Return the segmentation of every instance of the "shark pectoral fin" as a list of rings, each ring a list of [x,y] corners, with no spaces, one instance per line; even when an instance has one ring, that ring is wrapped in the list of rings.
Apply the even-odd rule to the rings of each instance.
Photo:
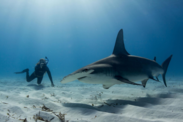
[[[115,84],[103,84],[103,88],[105,89],[109,89],[110,87],[114,85]]]
[[[134,82],[128,80],[120,76],[115,76],[115,80],[116,79],[122,82],[129,84],[137,85],[141,85],[142,84],[138,84]]]
[[[141,81],[144,88],[145,88],[146,84],[148,80],[149,79],[144,79],[146,80]]]

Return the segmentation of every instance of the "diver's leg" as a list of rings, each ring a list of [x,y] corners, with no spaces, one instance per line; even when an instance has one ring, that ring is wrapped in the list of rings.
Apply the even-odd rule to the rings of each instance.
[[[38,77],[37,80],[37,84],[40,85],[42,81],[43,77]]]
[[[26,78],[27,82],[29,82],[36,78],[36,76],[34,72],[29,76],[29,71],[27,71],[26,74]]]
[[[27,69],[22,70],[24,71],[19,72],[15,72],[15,74],[20,74],[25,72],[29,72],[29,71],[28,67]]]

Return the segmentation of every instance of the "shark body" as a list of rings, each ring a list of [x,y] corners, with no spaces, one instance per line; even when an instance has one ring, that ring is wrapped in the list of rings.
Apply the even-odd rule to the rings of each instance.
[[[145,87],[148,80],[148,79],[152,79],[158,81],[159,81],[157,77],[161,74],[162,75],[165,86],[167,86],[165,77],[168,66],[170,61],[172,57],[172,55],[160,65],[156,62],[156,58],[153,60],[148,59],[141,57],[130,55],[126,50],[124,45],[123,34],[123,30],[121,29],[118,34],[113,52],[113,54],[108,57],[105,58],[88,65],[72,73],[65,77],[61,80],[61,83],[65,83],[70,82],[76,80],[78,80],[85,83],[94,84],[103,84],[103,88],[107,89],[116,84],[122,84],[124,83],[136,85],[141,85]],[[138,84],[134,82],[141,81],[142,83],[143,84]],[[157,79],[153,78],[156,77]]]

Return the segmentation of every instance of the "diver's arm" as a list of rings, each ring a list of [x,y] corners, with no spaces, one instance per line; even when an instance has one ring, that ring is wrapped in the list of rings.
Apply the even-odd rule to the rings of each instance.
[[[54,86],[52,78],[51,73],[48,67],[47,68],[47,73],[51,82],[51,85]]]

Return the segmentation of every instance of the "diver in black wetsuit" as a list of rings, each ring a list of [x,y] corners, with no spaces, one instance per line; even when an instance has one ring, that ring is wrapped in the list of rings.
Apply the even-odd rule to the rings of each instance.
[[[51,82],[52,87],[54,87],[54,85],[52,79],[51,73],[48,67],[47,68],[48,58],[46,57],[45,56],[46,60],[42,58],[43,59],[40,59],[38,63],[37,63],[35,67],[35,71],[30,75],[32,76],[29,76],[29,69],[26,69],[21,72],[15,72],[15,74],[18,74],[26,72],[26,78],[27,82],[29,82],[36,78],[37,78],[37,84],[41,84],[44,74],[47,72],[50,80]]]

